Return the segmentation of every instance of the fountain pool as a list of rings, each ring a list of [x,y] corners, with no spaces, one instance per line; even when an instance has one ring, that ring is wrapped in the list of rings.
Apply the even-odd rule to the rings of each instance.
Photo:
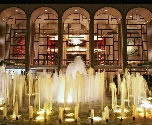
[[[66,123],[75,121],[80,122],[85,119],[90,123],[90,118],[92,122],[107,122],[111,120],[118,119],[125,121],[125,119],[131,119],[132,117],[136,117],[136,119],[143,118],[152,118],[152,107],[151,105],[152,101],[151,92],[148,88],[146,80],[138,73],[134,74],[130,74],[126,72],[124,76],[122,82],[120,78],[120,74],[118,74],[119,81],[118,89],[115,82],[111,79],[110,83],[107,83],[110,89],[106,89],[107,86],[106,83],[105,71],[101,72],[99,69],[96,74],[93,68],[86,69],[86,68],[80,56],[75,58],[74,63],[69,64],[67,68],[65,74],[61,69],[58,75],[57,71],[52,75],[48,73],[44,70],[37,78],[29,71],[26,79],[23,74],[19,74],[15,71],[12,78],[11,71],[6,72],[2,66],[0,74],[1,82],[0,86],[1,110],[3,110],[3,114],[9,122],[13,120],[16,116],[18,120],[25,121],[31,120],[33,123],[38,122],[44,122],[49,121],[53,118],[59,119],[60,122]],[[26,116],[28,113],[28,117]]]

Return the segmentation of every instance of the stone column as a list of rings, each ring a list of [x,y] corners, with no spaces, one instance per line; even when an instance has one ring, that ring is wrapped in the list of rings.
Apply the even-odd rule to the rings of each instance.
[[[89,66],[93,68],[94,68],[94,15],[92,14],[90,14],[90,18],[89,29]]]
[[[62,55],[63,49],[63,27],[62,20],[62,16],[60,13],[58,16],[58,61],[57,68],[58,72],[62,67],[62,63],[63,64],[62,62],[63,60],[63,53]]]
[[[148,61],[152,61],[152,22],[151,20],[148,24],[147,22],[147,45],[148,57]],[[148,71],[151,75],[152,72],[152,69],[148,69]]]
[[[32,27],[31,36],[31,58],[30,62],[32,63],[29,63],[33,65],[34,59],[34,35],[35,25],[36,24],[32,23]]]
[[[5,40],[6,28],[6,24],[4,22],[0,21],[0,61],[5,59]]]
[[[121,56],[122,50],[121,49],[121,45],[122,41],[121,43],[122,39],[121,37],[122,35],[121,28],[121,24],[118,24],[118,50],[119,50],[118,54],[119,58],[118,57],[119,61],[118,65],[121,66],[122,63],[121,62],[122,58],[121,60],[122,57]]]
[[[31,16],[27,15],[27,19],[26,30],[26,43],[25,48],[26,46],[25,57],[25,70],[27,73],[30,69],[30,65],[31,51],[31,32],[32,28],[31,27],[30,17]]]
[[[151,20],[148,24],[147,22],[147,43],[148,57],[148,61],[152,61],[152,22]]]
[[[128,59],[127,54],[127,34],[126,29],[127,31],[126,24],[126,15],[124,15],[126,14],[122,15],[121,25],[121,29],[122,33],[121,31],[122,36],[122,40],[121,44],[122,42],[121,47],[121,59],[122,69],[122,73],[126,72],[125,71],[125,68],[127,68],[127,57]]]

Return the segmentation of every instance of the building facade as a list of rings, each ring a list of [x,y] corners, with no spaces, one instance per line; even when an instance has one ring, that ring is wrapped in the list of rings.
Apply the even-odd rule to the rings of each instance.
[[[59,70],[65,68],[69,63],[73,62],[76,56],[81,56],[86,66],[95,68],[96,70],[103,69],[114,72],[117,71],[124,72],[127,67],[130,71],[151,72],[151,66],[149,66],[150,61],[152,61],[152,12],[152,4],[13,4],[0,4],[0,25],[1,29],[0,34],[1,39],[0,40],[0,60],[6,60],[6,67],[23,67],[27,72],[32,68],[45,67]]]

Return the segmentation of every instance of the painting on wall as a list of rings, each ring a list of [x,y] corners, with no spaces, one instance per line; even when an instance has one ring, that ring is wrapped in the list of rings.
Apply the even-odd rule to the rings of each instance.
[[[127,40],[127,53],[128,57],[132,57],[139,56],[139,51],[138,46],[135,45],[138,45],[138,39],[137,41],[132,38],[128,39]]]
[[[15,45],[13,48],[13,55],[14,53],[13,57],[24,57],[25,55],[25,36],[20,36],[18,37],[13,39],[13,45]]]

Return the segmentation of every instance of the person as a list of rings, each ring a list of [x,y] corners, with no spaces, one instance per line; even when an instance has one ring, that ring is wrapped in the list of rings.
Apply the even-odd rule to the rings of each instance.
[[[113,80],[116,85],[117,88],[118,86],[117,75],[115,73],[115,78],[114,76]]]
[[[23,75],[23,71],[21,71],[21,75]]]

